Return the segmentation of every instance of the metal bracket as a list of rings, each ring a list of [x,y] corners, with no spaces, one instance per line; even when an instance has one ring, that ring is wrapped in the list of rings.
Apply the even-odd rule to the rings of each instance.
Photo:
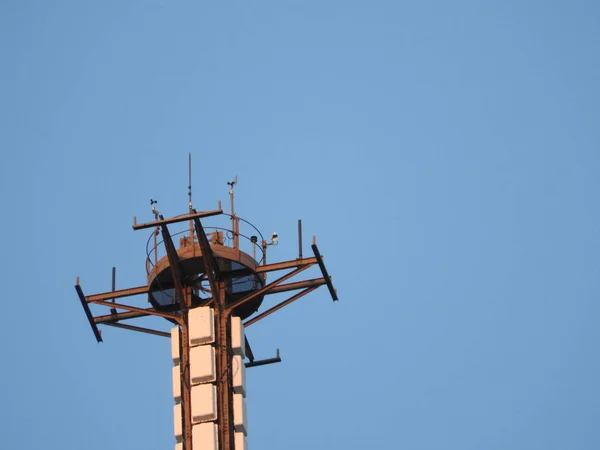
[[[102,342],[101,334],[95,322],[92,314],[79,283],[79,277],[76,284],[75,288],[84,310],[93,332],[98,343]]]
[[[268,359],[255,361],[251,362],[245,364],[246,369],[247,368],[265,365],[271,364],[278,363],[282,361],[280,357],[280,351],[281,350],[277,349],[276,357]]]
[[[326,267],[325,267],[323,259],[315,243],[312,243],[311,247],[317,260],[317,262],[320,268],[330,293],[333,301],[338,301],[337,293],[332,283],[331,278],[328,274]]]
[[[246,355],[251,363],[254,362],[255,359],[251,348],[248,340],[246,336],[244,336],[245,340],[245,347]]]

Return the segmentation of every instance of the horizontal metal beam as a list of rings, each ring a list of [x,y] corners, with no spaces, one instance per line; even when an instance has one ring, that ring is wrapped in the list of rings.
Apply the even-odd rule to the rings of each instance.
[[[140,287],[118,290],[87,296],[86,299],[89,302],[95,302],[101,300],[110,300],[130,296],[145,294],[149,292],[148,286],[140,286]]]
[[[98,300],[94,301],[89,301],[87,302],[118,309],[123,309],[127,311],[142,313],[146,315],[157,316],[172,320],[174,320],[179,323],[181,321],[181,317],[173,314],[163,313],[158,311],[135,307],[132,306]]]
[[[125,320],[143,317],[150,315],[150,312],[122,312],[124,313],[119,313],[94,317],[94,322],[97,324],[101,324],[113,322],[117,322],[120,320]],[[154,311],[154,309],[149,309],[149,311]]]
[[[122,320],[126,320],[149,316],[153,314],[156,310],[153,308],[150,308],[143,310],[145,312],[127,312],[113,313],[106,315],[98,316],[94,317],[94,322],[97,324],[102,324],[112,322],[117,322]],[[165,312],[177,311],[179,307],[177,304],[174,304],[164,309]]]
[[[75,287],[77,293],[80,300],[85,313],[93,332],[98,343],[102,342],[101,334],[97,326],[94,321],[93,316],[90,309],[82,290],[79,284],[76,284]]]
[[[282,262],[257,266],[253,269],[247,268],[234,270],[227,272],[222,272],[223,279],[228,279],[252,275],[259,273],[265,273],[294,268],[302,266],[311,266],[318,263],[315,257],[299,259]]]
[[[196,218],[200,218],[213,216],[222,214],[223,213],[222,209],[218,208],[220,209],[204,212],[200,212],[179,216],[173,218],[156,220],[156,221],[140,224],[133,223],[133,229],[136,230],[151,228],[169,224],[177,223],[195,219]]]
[[[150,329],[126,324],[116,323],[105,323],[104,325],[139,332],[170,338],[170,333]]]
[[[314,286],[320,286],[326,284],[326,280],[323,278],[314,279],[296,282],[284,284],[277,286],[273,288],[267,293],[264,295],[268,295],[295,290],[307,288]]]
[[[292,268],[301,266],[306,265],[312,265],[317,263],[317,258],[312,257],[310,258],[301,258],[294,260],[287,261],[278,263],[266,264],[267,265],[258,266],[255,270],[256,273],[261,273],[274,271]]]
[[[331,277],[329,276],[326,268],[324,264],[322,256],[319,251],[316,244],[312,244],[311,247],[314,253],[324,278],[325,278],[327,286],[332,297],[333,301],[337,301],[338,299],[336,291],[331,281]]]
[[[254,367],[271,364],[278,363],[282,362],[281,361],[279,349],[277,349],[277,356],[274,358],[267,359],[256,361],[250,362],[245,364],[246,369],[247,368]]]
[[[320,286],[316,285],[308,288],[298,293],[286,300],[273,307],[249,320],[244,323],[244,327],[247,327],[269,315],[278,310],[288,305],[302,297],[318,288]]]

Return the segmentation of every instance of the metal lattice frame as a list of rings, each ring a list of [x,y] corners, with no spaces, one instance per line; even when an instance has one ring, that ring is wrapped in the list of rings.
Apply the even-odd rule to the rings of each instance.
[[[160,227],[174,285],[176,304],[160,311],[154,308],[142,308],[126,303],[116,303],[115,300],[134,296],[151,294],[150,285],[117,290],[107,292],[85,296],[77,278],[75,288],[97,342],[103,342],[98,325],[106,325],[160,336],[169,337],[171,333],[132,325],[123,321],[152,316],[161,317],[180,326],[181,334],[181,373],[184,443],[185,450],[192,450],[191,384],[189,377],[189,348],[188,312],[192,305],[192,287],[184,285],[186,278],[168,228],[170,224],[187,221],[193,224],[193,230],[200,247],[206,274],[210,285],[212,297],[205,302],[215,308],[215,349],[217,377],[219,448],[225,450],[233,450],[234,434],[232,412],[233,393],[228,365],[231,349],[229,319],[234,309],[261,296],[285,292],[299,291],[284,301],[246,321],[243,326],[248,327],[320,287],[326,284],[334,302],[338,298],[314,239],[311,247],[315,257],[303,258],[301,248],[301,229],[299,223],[299,255],[297,259],[259,266],[253,271],[242,269],[223,274],[219,268],[200,219],[221,214],[221,208],[213,211],[197,212],[190,208],[189,214],[169,219],[158,216],[155,221],[137,225],[134,218],[134,230]],[[254,273],[265,274],[286,270],[290,271],[262,287],[231,303],[226,305],[226,282],[228,278]],[[323,276],[320,278],[284,283],[314,265],[318,265]],[[281,362],[278,350],[276,358],[256,361],[246,338],[246,354],[249,360],[245,367]],[[110,314],[93,316],[90,309],[90,303],[110,308]],[[233,229],[239,231],[239,225],[236,221],[236,216],[232,215]]]

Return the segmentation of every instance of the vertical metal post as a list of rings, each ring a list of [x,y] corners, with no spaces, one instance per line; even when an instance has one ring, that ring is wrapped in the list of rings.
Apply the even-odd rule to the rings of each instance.
[[[113,266],[112,269],[112,292],[115,292],[116,288],[116,267]],[[115,315],[117,314],[117,310],[114,308],[110,308],[111,314]],[[112,298],[112,303],[115,303],[115,298]]]
[[[298,220],[298,243],[299,255],[299,259],[302,259],[303,256],[302,251],[302,221],[300,220]]]
[[[230,196],[231,214],[231,228],[233,240],[233,248],[236,248],[236,225],[235,220],[234,199],[234,182],[231,182],[231,187],[229,192]]]
[[[263,253],[263,257],[262,261],[263,265],[266,265],[267,263],[267,249],[268,245],[267,242],[263,239],[261,244]]]
[[[234,248],[237,250],[239,250],[239,238],[240,234],[239,229],[239,219],[236,215],[235,219],[235,223],[236,231],[234,238]]]
[[[185,300],[186,308],[182,313],[181,337],[180,341],[181,349],[181,379],[182,401],[183,431],[184,450],[192,450],[192,426],[191,403],[191,389],[190,366],[190,355],[188,310],[191,303],[191,289],[185,288]]]
[[[215,302],[215,326],[216,349],[217,383],[218,432],[219,450],[233,450],[234,434],[232,412],[233,414],[233,399],[232,382],[230,374],[231,340],[229,326],[229,319],[230,315],[225,308],[226,295],[225,282],[219,282],[219,287],[218,298]]]
[[[188,170],[188,207],[189,213],[192,213],[193,208],[192,201],[192,168],[191,153],[189,153]],[[189,235],[193,246],[194,227],[193,220],[189,220]]]
[[[156,267],[158,259],[157,256],[157,238],[159,231],[160,228],[158,227],[154,230],[153,237],[153,241],[154,265]]]
[[[229,182],[230,188],[229,192],[230,196],[231,210],[232,232],[233,236],[233,248],[237,250],[239,249],[239,218],[237,218],[235,214],[234,203],[234,188],[237,183],[237,175],[233,182]]]
[[[116,289],[116,267],[113,266],[112,269],[112,291],[113,293]],[[112,300],[113,304],[115,301],[114,297]]]

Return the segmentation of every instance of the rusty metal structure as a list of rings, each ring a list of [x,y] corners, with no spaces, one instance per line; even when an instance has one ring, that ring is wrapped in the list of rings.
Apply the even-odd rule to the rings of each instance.
[[[75,288],[97,342],[103,342],[99,326],[111,326],[170,338],[170,333],[161,329],[141,327],[130,323],[135,319],[153,316],[166,319],[163,323],[180,328],[182,430],[183,434],[182,448],[186,450],[202,450],[193,448],[191,402],[189,326],[188,311],[200,306],[211,306],[214,310],[216,373],[218,449],[223,450],[235,450],[232,416],[233,400],[230,371],[231,343],[230,316],[239,316],[248,327],[322,286],[326,286],[333,300],[339,300],[314,237],[311,245],[312,255],[306,258],[302,252],[302,223],[298,220],[298,256],[291,260],[269,263],[266,258],[269,247],[278,243],[278,237],[275,232],[268,242],[253,225],[236,215],[234,208],[234,189],[238,178],[228,184],[231,206],[230,214],[224,213],[219,202],[217,209],[199,212],[193,208],[191,198],[191,164],[190,160],[189,209],[186,214],[171,218],[164,218],[156,209],[156,200],[150,200],[155,220],[139,224],[134,216],[133,230],[150,230],[146,263],[147,281],[140,286],[116,290],[114,267],[111,291],[86,296],[77,277]],[[275,358],[256,360],[246,337],[245,342],[246,368],[282,361],[278,350]],[[289,298],[259,313],[265,297],[278,293],[289,293]],[[320,278],[290,280],[314,265],[320,269]],[[231,223],[230,227],[210,227],[204,223],[217,216],[228,217]],[[107,309],[104,315],[93,315],[89,305],[98,305]],[[250,237],[240,232],[240,222],[257,232]],[[174,226],[185,226],[184,231],[172,232]],[[149,304],[136,303],[131,297],[146,300]],[[173,238],[178,236],[180,241],[177,249]],[[277,272],[278,276],[273,280],[268,279]],[[242,250],[242,241],[249,249]]]

